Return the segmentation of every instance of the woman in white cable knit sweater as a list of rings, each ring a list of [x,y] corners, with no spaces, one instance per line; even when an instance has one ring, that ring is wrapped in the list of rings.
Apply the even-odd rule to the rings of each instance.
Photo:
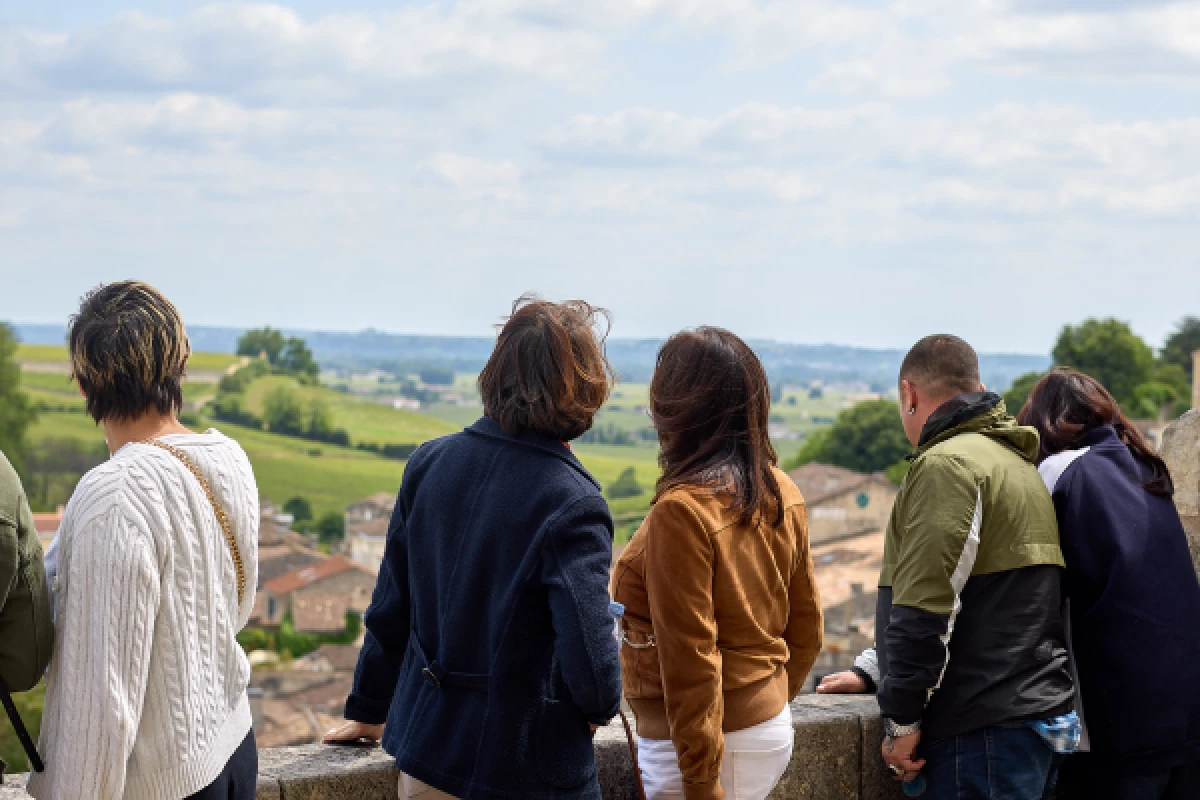
[[[56,637],[39,744],[47,770],[30,778],[29,793],[42,800],[108,800],[253,799],[258,762],[246,692],[250,668],[235,636],[250,616],[256,586],[258,499],[252,468],[239,445],[217,432],[191,433],[176,418],[182,403],[181,383],[190,348],[179,312],[156,289],[138,281],[99,286],[85,296],[68,332],[72,371],[86,397],[89,414],[103,424],[112,459],[85,475],[69,503],[58,536],[58,565],[55,579]],[[227,518],[228,537],[203,483]],[[241,557],[241,588],[233,550]]]

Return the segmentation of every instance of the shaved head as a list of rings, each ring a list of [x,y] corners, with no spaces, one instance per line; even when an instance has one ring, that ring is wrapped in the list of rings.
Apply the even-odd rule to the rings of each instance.
[[[899,379],[908,381],[933,397],[946,397],[980,390],[980,379],[978,357],[973,348],[961,338],[947,334],[935,334],[922,339],[911,348],[902,362]]]

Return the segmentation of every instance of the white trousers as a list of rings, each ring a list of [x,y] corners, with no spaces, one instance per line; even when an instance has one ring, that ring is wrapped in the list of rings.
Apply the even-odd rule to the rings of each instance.
[[[778,716],[754,726],[724,735],[724,753],[719,780],[729,800],[764,800],[782,776],[790,761],[794,742],[794,733],[790,706],[786,706]],[[674,800],[684,797],[683,782],[673,741],[646,739],[638,736],[638,755],[640,771],[648,800]]]

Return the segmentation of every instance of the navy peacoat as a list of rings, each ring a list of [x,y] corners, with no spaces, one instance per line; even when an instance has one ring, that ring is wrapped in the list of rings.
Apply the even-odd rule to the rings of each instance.
[[[410,457],[387,536],[385,555],[365,621],[366,635],[345,717],[386,726],[382,744],[402,772],[459,798],[600,798],[589,723],[604,723],[618,713],[621,687],[619,659],[607,594],[614,526],[599,485],[563,443],[533,432],[510,437],[495,420],[484,417],[465,431],[426,443]]]

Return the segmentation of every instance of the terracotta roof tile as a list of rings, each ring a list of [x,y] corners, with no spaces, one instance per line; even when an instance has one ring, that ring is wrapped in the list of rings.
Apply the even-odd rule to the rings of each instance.
[[[323,561],[289,572],[266,583],[263,588],[277,597],[282,597],[296,590],[351,569],[359,570],[374,577],[370,570],[341,554],[327,558]]]
[[[40,534],[45,534],[52,535],[56,533],[61,525],[63,514],[62,510],[54,512],[34,512],[33,515],[35,530]]]

